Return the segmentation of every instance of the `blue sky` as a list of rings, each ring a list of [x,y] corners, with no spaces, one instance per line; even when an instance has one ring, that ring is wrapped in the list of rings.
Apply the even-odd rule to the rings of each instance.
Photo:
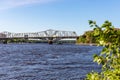
[[[79,35],[83,34],[86,31],[91,29],[88,24],[88,20],[96,20],[99,25],[103,23],[106,20],[108,20],[112,22],[114,26],[120,28],[120,0],[0,0],[0,32],[4,31],[15,32],[34,32],[43,31],[49,29],[61,30],[68,31],[75,31]]]

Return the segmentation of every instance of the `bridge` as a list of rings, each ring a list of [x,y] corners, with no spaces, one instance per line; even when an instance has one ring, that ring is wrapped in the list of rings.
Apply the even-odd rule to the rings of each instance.
[[[25,33],[14,33],[5,31],[0,33],[0,40],[16,39],[37,39],[46,40],[50,43],[61,40],[61,39],[66,38],[77,38],[78,37],[76,33],[77,32],[71,31],[62,31],[49,29],[49,30],[39,32]]]

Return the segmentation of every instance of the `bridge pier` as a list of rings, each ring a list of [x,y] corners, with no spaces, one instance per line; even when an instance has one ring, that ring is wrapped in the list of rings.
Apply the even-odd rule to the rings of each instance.
[[[53,40],[54,38],[53,37],[49,37],[48,40],[48,44],[53,44]]]
[[[48,44],[53,44],[53,40],[48,40]]]

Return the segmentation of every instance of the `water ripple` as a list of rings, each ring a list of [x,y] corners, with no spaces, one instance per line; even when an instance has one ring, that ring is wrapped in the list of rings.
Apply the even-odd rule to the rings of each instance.
[[[87,73],[93,70],[98,71],[100,71],[100,66],[99,66],[95,63],[92,62],[92,55],[95,53],[99,54],[99,53],[102,48],[100,47],[92,46],[88,46],[72,45],[59,45],[37,44],[9,44],[3,45],[5,44],[0,44],[0,80],[83,80],[83,79]]]

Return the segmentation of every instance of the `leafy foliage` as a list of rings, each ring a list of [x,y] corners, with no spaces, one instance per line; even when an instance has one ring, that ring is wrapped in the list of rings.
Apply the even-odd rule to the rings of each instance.
[[[78,43],[97,43],[96,38],[94,35],[93,31],[87,31],[82,35],[80,36],[77,42]]]
[[[92,73],[87,74],[87,76],[86,80],[120,80],[120,30],[113,27],[115,26],[112,26],[112,23],[108,21],[105,21],[103,25],[102,26],[98,26],[95,21],[91,21],[90,19],[89,23],[91,27],[94,27],[93,31],[94,30],[93,34],[94,32],[94,36],[96,36],[97,42],[98,40],[100,46],[103,46],[103,50],[102,50],[100,55],[96,55],[95,53],[94,58],[94,62],[96,62],[101,65],[102,65],[102,71],[100,73],[94,72],[90,72]]]

